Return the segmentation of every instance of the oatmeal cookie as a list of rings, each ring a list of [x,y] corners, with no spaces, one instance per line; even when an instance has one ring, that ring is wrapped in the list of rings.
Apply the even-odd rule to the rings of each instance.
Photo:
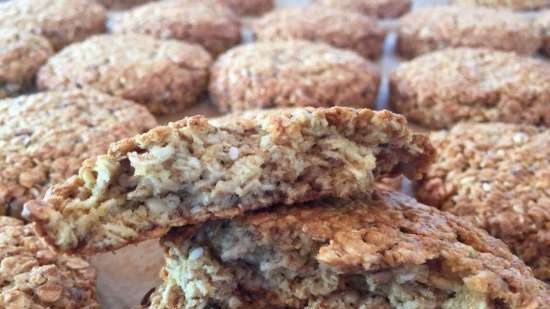
[[[0,28],[5,28],[12,27],[22,31],[26,31],[41,35],[47,38],[55,49],[58,50],[71,43],[82,40],[92,34],[105,32],[106,10],[94,1],[84,0],[18,0],[16,1],[10,1],[0,2]]]
[[[0,98],[2,98],[16,95],[29,88],[32,84],[36,73],[41,65],[53,54],[53,50],[49,42],[42,36],[29,33],[12,28],[0,28]]]
[[[410,10],[412,5],[411,0],[314,0],[315,3],[331,7],[330,8],[348,10],[358,12],[363,14],[380,18],[393,18],[401,16]]]
[[[335,107],[331,108],[304,108],[274,113],[245,113],[230,122],[210,121],[202,116],[189,117],[112,145],[108,153],[85,162],[77,175],[50,189],[44,199],[25,204],[25,215],[37,223],[37,230],[49,243],[60,251],[90,253],[116,249],[125,245],[164,234],[171,227],[203,222],[217,218],[228,218],[246,211],[282,204],[286,205],[331,196],[341,197],[371,194],[376,178],[402,173],[416,179],[433,159],[434,152],[425,136],[411,133],[406,126],[405,118],[387,111]]]
[[[339,48],[352,50],[366,58],[377,58],[382,54],[386,32],[375,19],[355,12],[337,10],[322,6],[311,6],[304,8],[290,8],[277,10],[265,15],[260,19],[253,23],[253,32],[256,38],[261,41],[294,40],[298,39],[323,42]]]
[[[502,240],[533,269],[539,279],[550,280],[550,201],[550,132],[547,128],[524,125],[495,123],[487,124],[472,124],[462,123],[447,131],[440,131],[430,135],[439,153],[436,162],[429,170],[427,177],[418,184],[417,196],[422,201],[465,218]]]
[[[254,16],[261,15],[273,9],[275,5],[275,0],[217,0],[231,8],[236,14],[248,16]]]
[[[57,309],[98,309],[95,287],[96,275],[95,271],[87,261],[78,257],[58,255],[49,249],[36,235],[31,225],[25,225],[17,219],[8,217],[0,217],[0,308],[11,309],[38,309],[42,308]]]
[[[511,52],[503,52],[484,49],[459,48],[439,51],[423,55],[409,62],[402,63],[390,76],[390,106],[396,111],[405,115],[410,120],[425,127],[433,129],[448,128],[461,121],[523,123],[537,125],[550,125],[550,63],[529,57],[521,56]]]
[[[468,5],[483,6],[499,8],[506,8],[519,11],[528,10],[536,10],[550,7],[550,0],[452,0],[453,3],[464,5]]]
[[[510,11],[479,7],[445,6],[439,6],[420,9],[407,14],[401,18],[398,28],[397,52],[402,56],[409,58],[432,51],[449,47],[476,47],[515,52],[526,55],[535,53],[539,49],[541,42],[541,36],[539,30],[524,17]]]
[[[241,39],[241,24],[237,15],[229,8],[217,0],[168,0],[166,1],[154,2],[143,5],[123,13],[114,20],[112,28],[114,33],[135,33],[149,35],[162,39],[172,39],[181,40],[201,45],[215,57],[219,54],[239,43]]]
[[[105,7],[110,9],[117,10],[122,10],[126,9],[149,2],[154,1],[152,0],[96,0]]]
[[[146,106],[154,114],[170,114],[179,112],[198,101],[199,97],[205,93],[207,87],[209,70],[212,60],[210,56],[204,49],[197,45],[171,40],[165,41],[142,35],[129,34],[127,35],[101,35],[92,37],[83,42],[71,45],[48,60],[38,73],[37,83],[40,89],[53,89],[57,90],[77,88],[92,88],[108,94],[137,102]]]
[[[242,308],[373,309],[438,308],[449,309],[496,308],[542,308],[550,298],[545,284],[534,278],[530,269],[501,242],[455,216],[421,204],[403,194],[377,191],[371,199],[317,201],[305,204],[242,216],[231,220],[212,221],[203,225],[173,229],[163,240],[166,254],[166,265],[161,273],[165,283],[150,298],[149,308],[193,309],[202,308],[238,309]]]
[[[219,57],[212,67],[209,89],[211,98],[221,111],[279,107],[308,106],[323,107],[337,105],[360,107],[373,107],[378,91],[380,76],[378,68],[372,63],[353,52],[335,48],[325,44],[297,40],[295,41],[259,42],[236,47]]]
[[[102,153],[107,150],[109,143],[141,132],[154,126],[156,121],[145,108],[136,104],[92,91],[82,91],[77,90],[65,92],[48,92],[27,96],[21,96],[0,101],[0,215],[20,216],[22,204],[31,198],[39,198],[51,184],[57,183],[76,173],[84,159]]]
[[[537,19],[536,18],[535,25],[541,30],[542,34],[543,42],[541,50],[546,56],[550,56],[550,10],[546,10],[541,13]]]

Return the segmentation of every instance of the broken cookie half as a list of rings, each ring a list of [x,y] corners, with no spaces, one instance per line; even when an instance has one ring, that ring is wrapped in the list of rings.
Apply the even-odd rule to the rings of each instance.
[[[291,207],[280,207],[245,215],[229,220],[213,221],[200,225],[175,228],[162,240],[166,255],[166,265],[161,273],[164,282],[143,302],[144,308],[173,309],[307,308],[312,309],[466,309],[543,308],[550,299],[547,287],[532,275],[531,270],[500,241],[493,238],[480,229],[452,215],[421,204],[400,193],[377,191],[368,199],[317,201]]]
[[[78,175],[50,189],[44,198],[26,203],[24,215],[35,222],[38,233],[51,245],[60,251],[88,254],[116,249],[131,243],[163,235],[172,227],[198,223],[218,218],[229,218],[247,211],[279,204],[287,205],[327,197],[345,197],[370,195],[376,179],[382,176],[404,174],[411,178],[417,178],[433,160],[435,152],[425,136],[413,133],[408,129],[405,118],[387,111],[334,107],[330,108],[306,108],[282,110],[278,113],[263,112],[236,114],[231,121],[211,121],[201,116],[190,117],[113,144],[107,154],[84,162]]]

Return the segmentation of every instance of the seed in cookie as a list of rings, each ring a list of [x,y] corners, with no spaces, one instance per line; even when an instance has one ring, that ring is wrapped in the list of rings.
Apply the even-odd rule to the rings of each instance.
[[[134,103],[105,95],[94,91],[75,90],[66,92],[46,92],[33,95],[0,100],[0,215],[20,216],[23,203],[32,198],[39,198],[51,184],[60,182],[77,172],[84,159],[104,152],[111,142],[140,133],[154,126],[155,121],[151,114],[143,107]]]
[[[524,17],[510,11],[479,7],[445,6],[439,6],[416,10],[402,17],[399,23],[397,49],[399,54],[404,57],[410,58],[424,53],[449,47],[476,47],[507,51],[512,51],[522,54],[532,54],[537,51],[541,43],[541,36],[538,29]]]
[[[411,0],[338,0],[314,0],[314,3],[324,5],[333,8],[333,9],[348,10],[375,17],[382,18],[393,18],[401,16],[410,10],[412,5]]]
[[[67,45],[76,41],[80,41],[93,34],[105,32],[106,10],[94,1],[84,0],[18,0],[16,1],[6,1],[0,3],[0,28],[12,27],[22,31],[30,32],[41,35],[47,38],[55,49],[58,50]]]
[[[542,12],[536,20],[535,25],[539,28],[542,33],[543,42],[541,50],[546,56],[550,56],[550,10],[547,10]]]
[[[261,15],[273,9],[275,5],[275,0],[217,0],[220,2],[228,6],[237,14],[245,16],[254,16]]]
[[[493,7],[498,8],[506,8],[519,11],[530,10],[537,10],[550,7],[550,1],[546,0],[452,0],[452,4],[453,3],[464,5],[481,6]]]
[[[32,225],[25,225],[15,218],[0,216],[0,308],[12,309],[37,308],[65,309],[72,308],[95,309],[99,308],[95,291],[96,273],[90,264],[84,259],[74,256],[59,255],[46,246],[35,233]]]
[[[154,114],[167,114],[181,111],[190,105],[196,103],[207,87],[208,71],[212,61],[210,55],[198,45],[172,40],[160,40],[144,35],[129,34],[127,35],[103,35],[91,37],[85,41],[69,46],[53,57],[40,69],[37,80],[40,89],[53,89],[92,88],[108,94],[137,102],[146,106]]]
[[[423,55],[409,62],[402,63],[390,76],[391,99],[390,106],[396,111],[405,115],[410,120],[425,127],[433,129],[448,128],[461,121],[523,123],[537,125],[550,125],[550,64],[542,60],[518,55],[511,52],[504,52],[485,49],[459,48],[439,51]]]
[[[53,50],[48,40],[41,36],[29,33],[12,28],[0,28],[0,98],[2,98],[16,95],[28,89],[32,84],[36,73],[41,65],[53,54]]]
[[[221,53],[240,42],[241,36],[241,24],[239,18],[230,8],[216,0],[169,0],[164,1],[148,3],[123,13],[113,21],[112,29],[114,33],[135,33],[149,35],[162,39],[174,39],[199,44],[215,56]]]
[[[502,240],[533,269],[536,276],[544,280],[550,279],[550,195],[550,132],[547,128],[524,125],[496,123],[481,124],[461,123],[449,130],[432,133],[431,137],[438,152],[436,163],[430,167],[427,176],[418,184],[417,195],[420,200],[444,210],[464,217],[476,225],[485,229],[494,236]]]
[[[220,56],[212,67],[209,89],[211,98],[221,111],[278,107],[309,106],[323,107],[337,105],[360,107],[373,107],[377,95],[380,78],[379,70],[375,65],[354,52],[335,48],[325,44],[297,40],[295,41],[260,42],[237,47]]]
[[[161,236],[172,227],[203,222],[217,218],[228,218],[246,211],[268,207],[278,204],[286,205],[326,197],[343,197],[369,195],[372,191],[377,178],[402,174],[417,179],[435,155],[425,136],[411,133],[407,128],[405,118],[387,111],[376,112],[366,109],[334,107],[329,108],[299,108],[273,113],[246,112],[234,115],[233,119],[209,120],[202,116],[189,117],[154,129],[145,134],[121,141],[111,147],[108,153],[84,162],[77,176],[68,179],[65,183],[51,188],[44,199],[30,202],[25,205],[27,217],[37,222],[37,230],[53,246],[62,251],[92,253],[111,250],[146,239]]]
[[[147,309],[199,309],[214,303],[218,309],[271,308],[319,309],[324,308],[352,309],[433,308],[460,309],[487,308],[543,308],[549,292],[544,283],[534,278],[530,269],[501,242],[491,237],[484,231],[452,215],[421,204],[403,194],[378,191],[369,199],[316,201],[237,217],[232,220],[213,221],[202,225],[174,229],[162,241],[165,248],[166,264],[161,273],[164,281],[150,297]]]
[[[338,10],[322,6],[311,6],[304,8],[290,8],[277,10],[265,15],[260,19],[253,23],[253,32],[256,38],[261,41],[294,40],[298,39],[323,42],[342,49],[350,49],[367,58],[378,58],[382,52],[386,32],[375,19],[355,12]]]

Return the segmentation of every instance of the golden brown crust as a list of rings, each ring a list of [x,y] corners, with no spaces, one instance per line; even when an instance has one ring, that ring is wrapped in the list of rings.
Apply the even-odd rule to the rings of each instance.
[[[412,0],[315,0],[316,3],[338,9],[341,9],[359,12],[366,15],[382,18],[393,18],[401,16],[410,10],[412,5]]]
[[[105,23],[107,18],[105,9],[94,1],[84,0],[19,0],[15,1],[7,1],[0,3],[0,27],[11,27],[19,29],[21,31],[27,31],[42,35],[47,38],[55,49],[58,50],[71,43],[79,41],[93,34],[100,33],[105,31]]]
[[[452,0],[451,2],[456,4],[478,6],[483,6],[499,8],[508,8],[514,10],[520,11],[529,10],[537,10],[550,7],[550,0]]]
[[[550,199],[550,132],[546,129],[532,126],[495,123],[491,124],[459,124],[449,131],[433,132],[432,138],[439,155],[434,165],[430,167],[427,177],[420,182],[417,189],[417,195],[420,200],[466,218],[475,224],[485,229],[494,236],[502,240],[533,269],[538,278],[546,280],[550,279]]]
[[[34,308],[69,309],[98,309],[99,305],[96,300],[95,285],[96,276],[95,271],[87,261],[75,256],[66,256],[58,255],[47,248],[35,234],[31,225],[24,225],[19,220],[8,217],[0,217],[0,308],[12,309]]]
[[[134,103],[109,96],[93,91],[74,90],[65,92],[48,92],[2,100],[0,106],[0,215],[20,216],[22,204],[33,198],[40,198],[49,186],[62,181],[76,172],[83,161],[89,157],[97,155],[107,150],[109,143],[140,133],[156,125],[155,119],[145,108]]]
[[[535,25],[541,30],[543,42],[541,49],[541,50],[546,56],[550,56],[550,10],[547,10],[542,12],[536,20]]]
[[[550,125],[550,109],[547,104],[550,100],[550,64],[542,60],[520,56],[514,53],[484,49],[458,48],[433,52],[401,64],[391,75],[390,80],[392,109],[407,116],[409,120],[428,128],[436,129],[447,128],[461,121],[522,123],[536,125]]]
[[[241,36],[241,25],[238,16],[231,11],[231,9],[220,3],[220,0],[169,0],[148,3],[123,13],[114,20],[112,28],[114,33],[135,33],[154,36],[160,39],[173,39],[180,40],[201,45],[214,56],[216,56],[240,42]]]
[[[370,194],[376,177],[403,174],[413,178],[418,178],[434,158],[433,150],[425,136],[413,134],[408,130],[404,118],[386,111],[376,112],[366,109],[335,107],[324,109],[296,109],[274,113],[245,113],[235,117],[234,121],[225,124],[197,116],[156,128],[145,134],[113,144],[107,154],[85,162],[79,173],[62,184],[52,187],[42,201],[29,202],[26,206],[26,216],[37,222],[37,230],[53,246],[62,251],[89,253],[110,250],[163,233],[167,228],[233,216],[248,210],[268,207],[277,203],[290,204],[319,198],[325,196],[350,196]]]
[[[247,16],[252,16],[261,15],[273,9],[275,5],[275,0],[217,0],[231,8],[236,14]]]
[[[298,40],[291,41],[265,42],[252,43],[237,47],[220,56],[212,67],[209,89],[212,100],[223,111],[233,110],[237,111],[261,108],[306,106],[325,107],[334,106],[373,107],[378,91],[380,76],[378,68],[372,63],[353,52],[335,48],[325,44]]]
[[[105,7],[109,9],[117,10],[121,10],[128,9],[134,6],[140,5],[154,0],[96,0]]]
[[[125,35],[100,35],[92,37],[83,42],[71,45],[48,60],[38,73],[37,82],[40,89],[58,90],[92,88],[108,94],[137,102],[146,106],[153,114],[169,114],[180,112],[190,105],[196,103],[199,97],[204,94],[207,86],[209,68],[212,62],[210,55],[200,46],[172,40],[160,40],[144,35],[129,34]]]
[[[541,45],[541,36],[538,30],[523,16],[508,11],[479,7],[445,6],[439,6],[420,9],[407,14],[401,18],[398,30],[397,52],[403,57],[410,58],[432,51],[452,47],[476,47],[515,52],[527,55],[535,53]]]

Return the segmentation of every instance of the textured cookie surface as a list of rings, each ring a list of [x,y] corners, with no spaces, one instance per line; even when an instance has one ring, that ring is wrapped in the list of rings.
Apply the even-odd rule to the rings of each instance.
[[[260,15],[265,13],[273,9],[275,5],[275,0],[217,0],[231,8],[234,12],[240,15],[244,15],[248,16],[253,15]]]
[[[500,8],[508,8],[514,10],[535,10],[550,7],[550,0],[452,0],[453,3],[464,5],[475,5],[491,7]]]
[[[407,14],[401,18],[398,30],[397,50],[400,55],[406,57],[412,57],[428,52],[449,47],[481,47],[506,51],[512,51],[522,54],[531,54],[537,51],[541,43],[541,36],[539,30],[535,27],[524,17],[508,11],[480,7],[441,6],[419,9]]]
[[[19,216],[23,203],[32,198],[39,198],[51,184],[60,182],[76,172],[85,158],[107,151],[109,143],[144,131],[154,126],[155,121],[145,108],[134,103],[95,92],[83,91],[71,91],[67,92],[48,92],[27,96],[21,96],[0,101],[0,214],[4,215]]]
[[[49,42],[42,36],[29,33],[12,28],[0,28],[0,98],[16,95],[25,90],[32,84],[35,75],[41,65],[53,54],[53,50]]]
[[[58,255],[49,249],[35,234],[31,225],[25,225],[17,219],[6,217],[0,217],[0,307],[7,309],[40,309],[44,308],[55,309],[99,309],[96,297],[95,286],[96,276],[95,271],[88,262],[75,256],[68,256]]]
[[[359,13],[344,11],[322,6],[311,6],[304,8],[295,8],[281,9],[265,15],[259,20],[253,24],[253,31],[256,38],[261,41],[291,40],[298,39],[323,42],[339,48],[350,49],[367,58],[376,58],[381,55],[386,32],[374,19]]]
[[[82,40],[91,34],[103,32],[105,30],[106,12],[104,8],[93,1],[85,0],[19,0],[15,1],[7,1],[0,3],[0,28],[12,27],[22,31],[27,31],[42,35],[47,38],[56,50],[61,48],[71,43]]]
[[[521,123],[537,125],[550,125],[550,64],[542,60],[520,56],[514,53],[483,49],[458,48],[439,51],[423,55],[409,62],[403,63],[391,74],[390,80],[392,108],[405,115],[408,119],[425,127],[434,129],[450,127],[459,121]]]
[[[550,56],[550,10],[546,10],[541,13],[540,16],[536,19],[535,24],[539,28],[542,33],[543,44],[541,49],[544,54],[548,56]]]
[[[422,201],[466,218],[477,225],[487,230],[496,237],[501,239],[534,270],[536,276],[545,280],[550,280],[550,190],[550,131],[541,127],[497,123],[495,124],[460,124],[449,131],[443,131],[432,134],[432,139],[438,151],[438,160],[429,170],[428,176],[419,184],[417,195]]]
[[[411,133],[406,126],[405,118],[387,111],[376,112],[366,109],[336,107],[325,109],[295,109],[280,113],[244,114],[230,122],[211,121],[201,116],[189,117],[113,145],[107,154],[85,162],[78,174],[61,185],[52,187],[44,199],[25,204],[26,215],[38,223],[38,230],[50,244],[63,251],[90,253],[114,249],[133,242],[162,235],[171,227],[197,223],[219,218],[228,218],[249,210],[268,207],[280,203],[287,205],[328,196],[342,197],[371,194],[376,179],[382,176],[404,174],[415,179],[432,160],[434,153],[425,136]]]
[[[214,56],[219,54],[240,42],[241,29],[239,18],[230,8],[216,0],[204,0],[200,1],[190,0],[169,0],[167,1],[154,2],[140,6],[120,15],[114,22],[112,28],[115,33],[136,33],[154,36],[163,39],[175,39],[202,45],[207,50]]]
[[[362,13],[363,14],[383,18],[387,18],[398,17],[409,11],[411,8],[411,0],[315,0],[314,2],[319,4],[328,6],[333,8],[353,11]]]
[[[291,208],[282,208],[236,218],[230,221],[213,221],[202,226],[174,229],[163,241],[166,250],[167,262],[162,272],[164,283],[150,299],[150,308],[267,308],[393,309],[422,308],[466,309],[479,308],[541,308],[548,299],[548,292],[542,282],[535,279],[528,267],[509,251],[504,244],[455,216],[421,204],[402,194],[381,191],[374,194],[372,200],[346,200],[318,201]]]
[[[39,71],[37,83],[41,89],[53,89],[57,90],[79,88],[92,88],[111,95],[135,101],[144,105],[154,114],[162,114],[178,112],[197,101],[207,88],[208,70],[212,61],[210,55],[200,46],[172,40],[163,41],[144,35],[129,34],[125,35],[101,35],[92,37],[83,42],[71,45],[52,57]]]
[[[338,49],[325,44],[303,41],[280,41],[247,44],[233,49],[219,57],[212,67],[209,89],[212,100],[222,111],[277,107],[308,106],[322,107],[336,105],[360,107],[372,107],[377,96],[380,74],[377,67],[354,52]]]
[[[149,2],[154,1],[152,0],[98,0],[98,2],[104,6],[104,7],[115,10],[121,10],[126,9]]]

